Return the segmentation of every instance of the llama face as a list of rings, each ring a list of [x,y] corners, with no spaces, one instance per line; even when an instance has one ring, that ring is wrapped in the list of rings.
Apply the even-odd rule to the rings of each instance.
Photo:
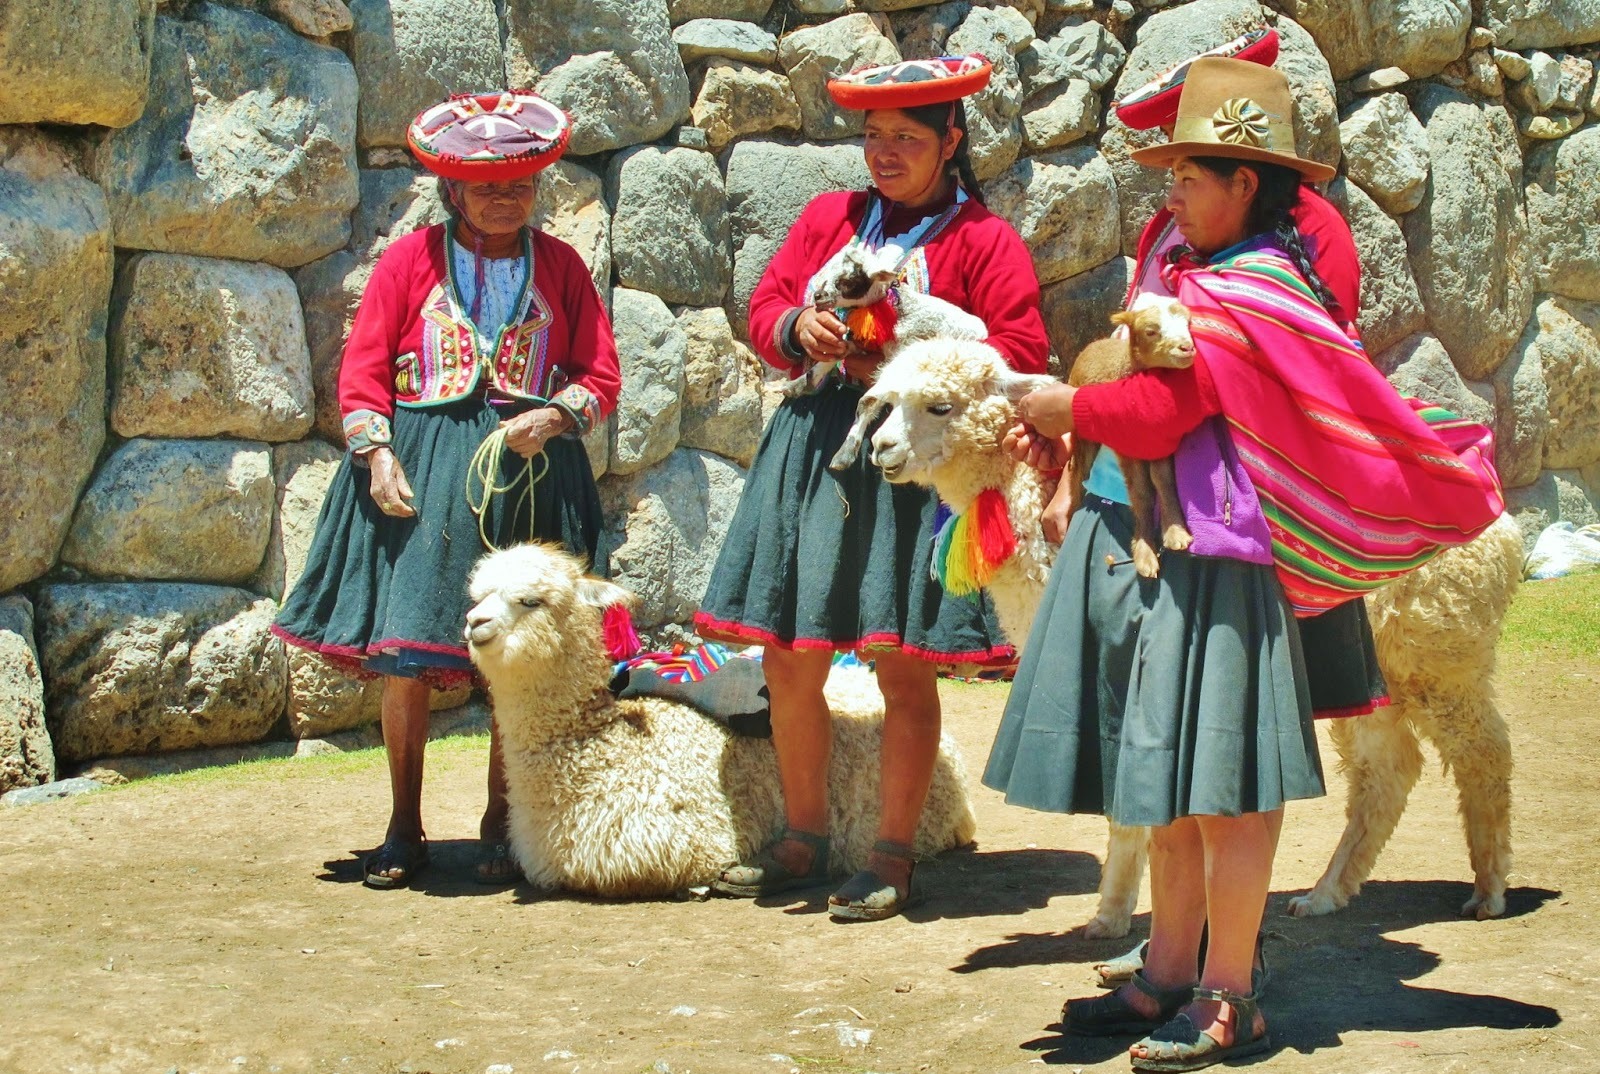
[[[1167,368],[1186,368],[1193,365],[1196,349],[1191,335],[1189,310],[1175,299],[1146,294],[1140,296],[1126,312],[1113,315],[1113,322],[1128,327],[1131,363],[1135,369]]]
[[[627,599],[626,591],[604,580],[584,576],[578,561],[556,547],[527,543],[487,555],[475,567],[468,590],[474,604],[467,614],[465,636],[473,659],[481,665],[487,659],[533,663],[563,660],[573,647],[599,638],[600,610],[614,601]]]
[[[874,251],[853,241],[836,253],[814,278],[814,303],[820,307],[849,307],[869,305],[882,299],[897,277],[903,250],[891,244]]]

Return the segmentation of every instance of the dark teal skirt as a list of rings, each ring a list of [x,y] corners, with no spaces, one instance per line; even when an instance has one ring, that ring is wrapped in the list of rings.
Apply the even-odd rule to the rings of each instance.
[[[471,568],[486,551],[465,494],[468,465],[477,448],[503,418],[526,408],[526,404],[497,408],[478,393],[461,401],[431,408],[397,408],[393,421],[393,448],[413,488],[416,517],[401,519],[382,514],[369,494],[370,472],[346,455],[329,487],[301,578],[284,603],[272,630],[280,637],[349,670],[424,678],[440,686],[470,678],[470,663],[462,634],[469,603],[466,585]],[[532,511],[517,493],[491,498],[484,530],[497,548],[536,538],[556,542],[604,572],[604,563],[596,563],[602,514],[594,478],[583,444],[575,439],[557,438],[545,445],[548,468],[536,485]],[[524,459],[507,450],[500,460],[499,484],[507,484],[523,469]],[[534,474],[544,468],[536,457]]]
[[[938,499],[930,489],[886,482],[864,449],[853,468],[839,475],[827,469],[853,421],[861,389],[833,381],[817,394],[784,402],[769,423],[695,621],[701,635],[720,640],[822,650],[893,649],[935,662],[984,662],[1008,659],[1011,653],[986,594],[968,598],[948,596],[931,574],[933,523]]]
[[[1023,655],[982,782],[1014,804],[1044,811],[1103,814],[1122,824],[1158,826],[1188,815],[1235,815],[1274,810],[1285,802],[1324,794],[1299,634],[1271,567],[1166,552],[1159,580],[1141,580],[1128,561],[1132,516],[1126,507],[1091,496],[1071,524]]]

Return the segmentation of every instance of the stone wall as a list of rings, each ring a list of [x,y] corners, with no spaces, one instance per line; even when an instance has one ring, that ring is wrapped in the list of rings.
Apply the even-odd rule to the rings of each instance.
[[[1600,49],[1600,0],[947,0],[91,0],[71,5],[15,0],[0,15],[0,696],[0,791],[54,777],[57,766],[98,757],[323,734],[376,719],[376,691],[285,651],[265,628],[297,576],[340,446],[334,386],[341,342],[374,260],[393,237],[441,218],[432,185],[401,148],[408,117],[447,92],[530,83],[576,116],[571,155],[543,177],[536,221],[578,247],[612,308],[627,382],[616,417],[590,439],[617,577],[642,595],[641,627],[671,637],[694,610],[772,401],[743,333],[749,293],[799,210],[818,191],[864,184],[859,117],[830,106],[825,78],[863,63],[977,50],[995,62],[994,82],[970,107],[973,160],[990,204],[1015,224],[1033,249],[1054,349],[1067,356],[1100,331],[1126,285],[1134,236],[1160,199],[1164,177],[1130,163],[1129,152],[1152,138],[1117,125],[1108,103],[1173,61],[1267,21],[1280,29],[1303,151],[1342,168],[1329,190],[1351,221],[1366,267],[1364,333],[1377,362],[1397,384],[1494,423],[1513,509],[1530,537],[1553,519],[1600,520]]]

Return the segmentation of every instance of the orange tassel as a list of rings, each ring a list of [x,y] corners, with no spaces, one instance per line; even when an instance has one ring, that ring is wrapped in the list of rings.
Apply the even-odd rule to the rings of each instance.
[[[865,350],[877,351],[894,338],[894,332],[898,317],[897,310],[887,298],[870,305],[853,308],[846,316],[845,322],[852,341]]]

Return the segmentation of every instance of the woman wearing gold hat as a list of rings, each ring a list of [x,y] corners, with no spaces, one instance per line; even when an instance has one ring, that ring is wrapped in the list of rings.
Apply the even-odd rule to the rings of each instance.
[[[1442,546],[1468,541],[1499,516],[1499,482],[1482,453],[1482,431],[1450,417],[1421,413],[1389,387],[1327,308],[1328,299],[1289,223],[1304,180],[1326,180],[1333,170],[1295,153],[1288,82],[1274,69],[1238,59],[1202,58],[1188,68],[1170,143],[1137,151],[1134,160],[1172,171],[1167,204],[1181,238],[1135,289],[1175,296],[1190,310],[1197,355],[1193,369],[1142,373],[1108,386],[1046,388],[1022,400],[1024,436],[1057,453],[1064,434],[1084,435],[1127,457],[1173,458],[1193,546],[1162,555],[1159,579],[1140,579],[1129,564],[1131,515],[1114,497],[1090,492],[1067,532],[983,778],[1013,803],[1049,811],[1102,813],[1123,824],[1151,826],[1152,924],[1145,966],[1115,993],[1068,1003],[1061,1016],[1068,1032],[1097,1036],[1149,1032],[1129,1053],[1136,1071],[1188,1071],[1271,1047],[1252,985],[1252,960],[1286,802],[1324,793],[1297,617],[1319,614],[1413,568]]]
[[[910,897],[913,839],[931,778],[941,728],[936,663],[1003,659],[1010,655],[987,601],[948,597],[929,571],[936,499],[929,490],[886,482],[864,454],[842,475],[827,469],[854,418],[857,402],[881,357],[832,313],[814,306],[814,277],[836,252],[852,242],[876,249],[892,243],[905,252],[898,283],[947,300],[984,320],[992,343],[1019,371],[1044,372],[1048,349],[1030,255],[1014,229],[984,208],[968,162],[962,97],[983,87],[991,68],[981,57],[942,57],[862,70],[828,84],[840,106],[866,110],[864,151],[872,189],[819,195],[802,213],[751,298],[749,336],[766,361],[794,376],[821,362],[843,362],[816,392],[785,402],[769,425],[695,623],[703,636],[763,644],[773,730],[787,814],[787,831],[754,859],[726,870],[713,887],[723,894],[750,897],[824,883],[830,875],[826,789],[831,742],[823,685],[834,653],[860,650],[874,661],[885,704],[879,838],[867,867],[830,897],[830,913],[840,920],[871,920],[896,915]]]
[[[338,383],[348,452],[327,494],[304,573],[272,628],[283,640],[364,675],[383,675],[382,724],[391,777],[392,807],[385,841],[363,864],[364,881],[375,888],[405,886],[429,861],[420,804],[430,687],[469,681],[473,671],[463,640],[467,575],[484,548],[540,537],[594,561],[602,512],[586,453],[579,438],[614,407],[620,385],[619,364],[609,320],[586,267],[571,246],[529,227],[538,172],[562,155],[571,129],[562,111],[530,93],[507,92],[453,98],[420,114],[408,130],[409,145],[425,167],[437,174],[450,221],[396,239],[375,264],[345,347]],[[488,804],[480,825],[482,851],[475,878],[488,883],[510,883],[519,875],[507,852],[504,762],[492,733]]]

